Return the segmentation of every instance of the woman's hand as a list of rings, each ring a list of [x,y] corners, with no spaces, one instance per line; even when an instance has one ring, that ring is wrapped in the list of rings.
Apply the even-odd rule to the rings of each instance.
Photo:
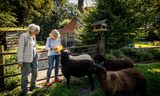
[[[59,54],[63,48],[63,46],[62,45],[59,45],[55,48],[58,48],[56,50]]]
[[[23,63],[19,62],[21,63],[18,63],[19,68],[20,67],[23,67]]]
[[[57,50],[57,48],[50,48],[50,50]]]

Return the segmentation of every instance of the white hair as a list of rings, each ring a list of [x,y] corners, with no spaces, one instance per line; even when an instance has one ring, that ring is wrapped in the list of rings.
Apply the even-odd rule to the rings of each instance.
[[[49,36],[51,37],[52,34],[56,34],[58,37],[59,39],[60,35],[60,34],[58,30],[54,29],[50,32]]]
[[[39,32],[40,31],[40,27],[38,25],[34,24],[30,24],[28,27],[28,31],[31,32],[35,32],[35,31],[37,28]]]

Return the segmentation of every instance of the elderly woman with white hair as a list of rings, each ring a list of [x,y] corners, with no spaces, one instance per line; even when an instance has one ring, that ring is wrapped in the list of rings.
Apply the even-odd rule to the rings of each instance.
[[[61,82],[61,79],[58,78],[59,66],[61,54],[60,52],[62,49],[63,48],[61,44],[60,34],[58,30],[54,29],[55,30],[52,30],[47,39],[46,46],[47,51],[48,49],[48,66],[47,75],[47,79],[45,85],[47,87],[51,86],[53,83],[57,82]],[[54,63],[55,65],[55,78],[53,82],[50,82],[50,77],[52,70],[54,66]],[[54,62],[55,60],[55,63]]]
[[[30,24],[28,27],[28,31],[27,32],[20,35],[18,47],[17,53],[18,61],[19,64],[18,64],[21,68],[21,82],[22,96],[27,96],[28,90],[28,77],[30,73],[31,70],[32,75],[31,79],[30,88],[29,90],[31,91],[36,88],[37,88],[36,84],[34,83],[36,83],[37,73],[37,60],[36,43],[36,35],[39,34],[40,30],[40,27],[38,25],[34,24]]]

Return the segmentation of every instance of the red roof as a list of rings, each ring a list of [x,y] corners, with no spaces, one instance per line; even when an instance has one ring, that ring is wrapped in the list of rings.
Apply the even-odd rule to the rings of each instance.
[[[75,18],[71,20],[68,24],[63,27],[65,28],[59,29],[57,30],[61,33],[74,33],[77,28],[77,19]]]

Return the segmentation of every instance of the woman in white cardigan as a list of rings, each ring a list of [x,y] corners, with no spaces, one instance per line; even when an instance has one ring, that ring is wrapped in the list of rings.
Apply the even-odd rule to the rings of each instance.
[[[39,26],[34,24],[30,24],[28,27],[28,31],[25,33],[21,34],[20,39],[19,37],[19,42],[18,47],[17,54],[19,66],[21,67],[21,82],[22,96],[27,96],[28,88],[27,89],[28,83],[28,76],[30,73],[31,70],[32,76],[31,78],[30,89],[28,90],[32,91],[35,87],[36,89],[35,81],[36,83],[37,73],[37,60],[36,43],[36,35],[39,34],[40,30],[40,27]]]

